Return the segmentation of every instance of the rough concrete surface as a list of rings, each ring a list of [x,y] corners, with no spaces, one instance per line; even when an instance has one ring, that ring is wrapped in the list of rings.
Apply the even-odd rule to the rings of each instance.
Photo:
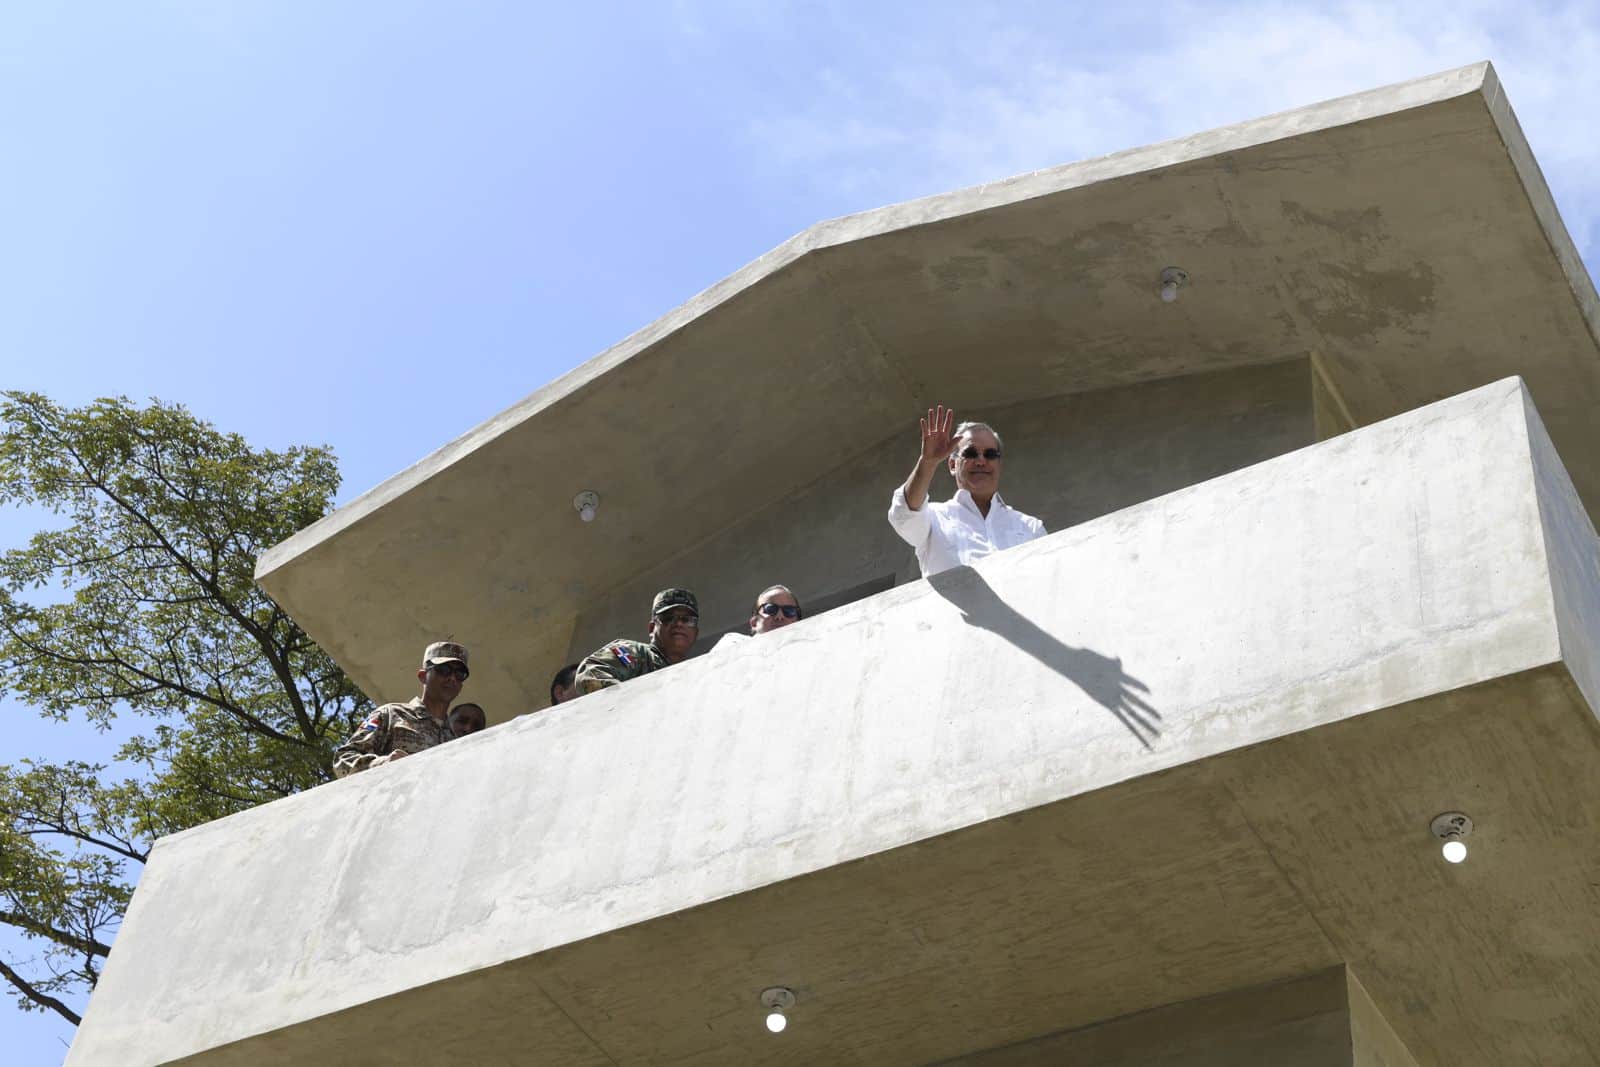
[[[1103,517],[931,581],[912,583],[743,645],[488,731],[416,758],[168,838],[157,845],[68,1062],[76,1065],[166,1062],[510,1062],[531,1048],[572,1063],[922,1063],[1349,963],[1420,1063],[1578,1062],[1600,1032],[1591,837],[1600,826],[1595,719],[1574,681],[1585,645],[1563,641],[1540,495],[1562,491],[1559,469],[1532,444],[1536,426],[1521,383],[1510,379]],[[1425,828],[1432,814],[1458,805],[1481,819],[1470,864],[1446,871]],[[781,1046],[760,1030],[755,994],[771,983],[794,986],[802,998]],[[396,1025],[425,1011],[427,1027]]]
[[[994,424],[1007,442],[1002,497],[1056,531],[1313,443],[1312,377],[1304,359],[959,413]],[[756,594],[777,581],[789,585],[806,604],[880,578],[902,584],[920,577],[914,554],[884,519],[892,489],[904,481],[917,456],[917,422],[912,418],[885,442],[818,441],[836,454],[833,468],[820,479],[582,605],[568,654],[574,660],[616,636],[643,636],[652,595],[661,588],[684,585],[699,594],[704,652],[716,632],[746,626]],[[938,500],[953,495],[954,481],[940,473],[930,493]],[[534,676],[548,676],[559,663],[525,665]],[[497,642],[485,660],[505,648]],[[519,660],[525,650],[508,649]]]
[[[1595,296],[1491,69],[1484,63],[1234,126],[816,225],[263,556],[258,580],[370,694],[387,696],[412,673],[416,650],[447,632],[494,648],[474,686],[493,717],[541,705],[547,677],[576,639],[575,620],[655,568],[839,471],[840,460],[898,436],[936,400],[971,412],[1185,376],[1200,389],[1209,372],[1313,358],[1325,383],[1319,415],[1359,426],[1515,373],[1524,377],[1591,516],[1600,504],[1600,354]],[[1174,305],[1157,299],[1158,274],[1170,264],[1186,268],[1192,280]],[[596,522],[580,523],[570,500],[588,488],[603,498]],[[1119,449],[1077,458],[1110,470],[1125,454]]]
[[[1524,398],[1529,410],[1530,442],[1561,641],[1576,682],[1592,707],[1600,709],[1600,539],[1540,420],[1532,409],[1531,398]]]
[[[1344,973],[1347,1006],[1350,1016],[1352,1059],[1354,1067],[1418,1067],[1416,1061],[1372,999],[1356,975],[1347,968]]]
[[[1110,1067],[1416,1067],[1415,1061],[1387,1056],[1397,1046],[1381,1037],[1382,1048],[1375,1047],[1374,1037],[1382,1034],[1384,1025],[1352,975],[1341,966],[1303,977],[1156,1008],[1093,1026],[952,1059],[940,1067],[1058,1067],[1064,1063]]]

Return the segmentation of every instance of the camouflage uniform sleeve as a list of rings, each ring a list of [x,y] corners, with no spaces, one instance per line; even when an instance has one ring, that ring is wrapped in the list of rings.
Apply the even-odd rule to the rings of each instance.
[[[622,683],[643,673],[644,654],[633,641],[617,640],[602,647],[582,660],[575,678],[575,684],[580,694],[585,694]]]
[[[392,750],[391,728],[392,720],[391,712],[386,708],[374,709],[348,740],[336,750],[333,768],[336,778],[342,778],[369,768]]]

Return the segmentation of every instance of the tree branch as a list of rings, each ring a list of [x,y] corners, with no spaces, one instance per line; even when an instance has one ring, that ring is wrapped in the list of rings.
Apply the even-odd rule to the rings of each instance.
[[[278,731],[264,721],[224,701],[219,700],[206,693],[151,674],[117,656],[107,658],[70,656],[56,650],[38,645],[10,627],[12,638],[39,656],[58,662],[99,669],[116,668],[138,677],[163,689],[169,689],[194,700],[208,704],[236,718],[255,731],[272,739],[303,746],[309,742]],[[104,635],[100,635],[103,644],[107,643]]]
[[[214,574],[206,574],[175,545],[149,516],[119,495],[100,478],[95,486],[128,515],[149,530],[165,551],[210,597],[222,610],[256,642],[283,687],[306,741],[315,738],[315,731],[298,693],[293,674],[270,632],[264,630],[224,593]],[[169,479],[158,474],[161,481],[176,492]],[[85,467],[80,458],[80,467]]]
[[[150,516],[117,493],[98,472],[93,470],[81,454],[59,434],[51,433],[52,438],[74,460],[96,489],[113,502],[121,511],[147,530],[155,539],[165,553],[197,584],[210,595],[229,617],[256,641],[283,686],[306,740],[314,740],[315,733],[298,693],[293,675],[269,633],[264,631],[224,594],[214,575],[207,575],[178,548]],[[286,739],[274,730],[274,736]]]
[[[16,818],[27,819],[35,824],[35,828],[22,831],[26,836],[32,837],[43,834],[55,834],[72,838],[143,864],[148,861],[148,853],[142,853],[114,842],[98,838],[83,831],[70,828],[63,824],[59,825],[49,820],[21,815],[15,812],[8,811],[4,813]]]
[[[81,1024],[81,1017],[57,998],[41,991],[36,988],[1,959],[0,961],[0,974],[28,999],[44,1008],[54,1011],[75,1026]]]
[[[74,950],[102,956],[109,955],[110,946],[93,938],[81,936],[58,929],[22,913],[8,910],[0,910],[0,923],[14,926]]]

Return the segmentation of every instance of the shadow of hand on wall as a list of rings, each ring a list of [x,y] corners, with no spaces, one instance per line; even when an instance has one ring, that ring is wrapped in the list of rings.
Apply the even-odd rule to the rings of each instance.
[[[962,611],[964,622],[993,632],[1078,686],[1092,699],[1112,713],[1147,750],[1159,732],[1160,713],[1147,701],[1148,687],[1123,670],[1120,659],[1065,644],[1005,603],[978,572],[969,567],[959,567],[928,577],[929,585],[942,597]]]

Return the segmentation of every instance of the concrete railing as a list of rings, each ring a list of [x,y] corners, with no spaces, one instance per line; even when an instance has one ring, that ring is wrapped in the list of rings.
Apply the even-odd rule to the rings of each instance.
[[[1564,643],[1580,684],[1592,687],[1597,613],[1594,534],[1515,378],[1128,509],[928,581],[915,582],[739,646],[507,724],[421,756],[162,840],[153,855],[68,1062],[75,1064],[150,1064],[223,1047],[216,1062],[293,1049],[296,1027],[319,1018],[321,1048],[346,1018],[376,1034],[389,1032],[373,1004],[431,984],[486,977],[491,967],[585,944],[608,933],[1134,779],[1417,698],[1561,661]],[[425,1038],[397,1027],[398,1047]]]

